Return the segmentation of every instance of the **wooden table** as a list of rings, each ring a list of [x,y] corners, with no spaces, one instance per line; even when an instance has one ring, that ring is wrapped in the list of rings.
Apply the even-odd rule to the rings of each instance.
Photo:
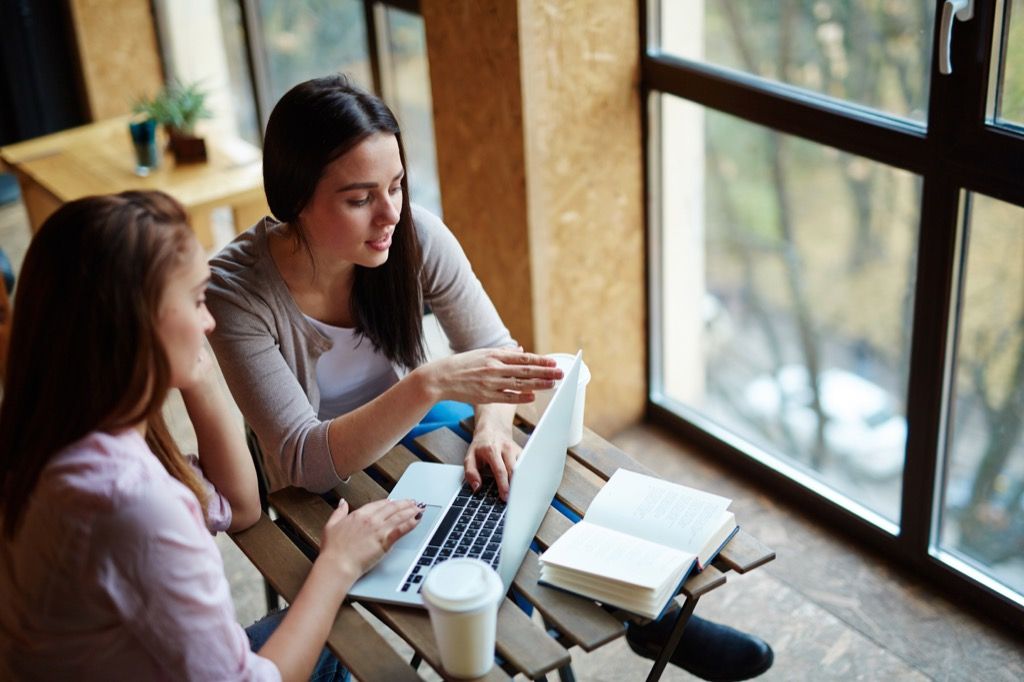
[[[128,129],[128,118],[122,117],[93,123],[0,148],[0,162],[17,176],[33,233],[63,203],[89,195],[115,193],[131,189],[159,189],[173,196],[189,210],[193,228],[204,248],[209,249],[214,243],[211,226],[212,211],[219,207],[231,207],[236,232],[246,229],[268,212],[262,187],[261,153],[258,148],[240,139],[224,135],[207,135],[208,160],[204,163],[176,165],[172,155],[164,152],[160,168],[143,177],[135,175],[135,157]]]
[[[531,679],[542,679],[551,671],[567,672],[573,645],[589,652],[625,634],[622,614],[613,614],[588,600],[537,584],[539,570],[537,553],[529,551],[514,581],[514,589],[521,593],[542,616],[548,631],[543,630],[507,597],[499,610],[496,652],[503,664],[494,668],[484,680],[506,680],[518,672]],[[349,602],[340,609],[327,645],[349,670],[360,680],[419,680],[416,670],[391,647]],[[571,450],[556,498],[581,516],[601,486],[619,468],[652,475],[648,469],[608,442],[586,429],[582,442]],[[288,600],[294,599],[312,564],[280,528],[265,515],[254,527],[233,536],[235,541],[275,589]],[[678,598],[684,615],[676,637],[701,596],[725,584],[727,571],[746,572],[772,560],[775,554],[742,529],[723,549],[714,564],[688,580]],[[270,502],[280,515],[279,523],[288,523],[309,545],[320,547],[322,528],[332,510],[321,497],[292,487],[270,494]],[[361,605],[395,631],[435,670],[441,671],[439,655],[426,610],[370,603]],[[417,438],[416,443],[435,461],[461,465],[468,445],[450,429],[441,429]],[[335,490],[354,507],[385,497],[388,492],[365,473],[359,473]],[[400,444],[375,464],[374,469],[390,487],[417,457]],[[535,538],[544,549],[571,526],[571,522],[553,508],[548,511]],[[537,407],[527,406],[519,410],[520,423],[529,430],[540,416]],[[666,662],[655,662],[648,680],[658,679]],[[517,429],[517,438],[525,443],[526,433]]]

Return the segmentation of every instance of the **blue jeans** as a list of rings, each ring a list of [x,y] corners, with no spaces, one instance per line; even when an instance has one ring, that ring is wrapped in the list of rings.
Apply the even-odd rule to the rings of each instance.
[[[311,682],[349,682],[350,674],[326,647],[322,651],[310,676]],[[250,642],[250,647],[255,653],[263,646],[282,621],[287,609],[269,614],[245,629]]]

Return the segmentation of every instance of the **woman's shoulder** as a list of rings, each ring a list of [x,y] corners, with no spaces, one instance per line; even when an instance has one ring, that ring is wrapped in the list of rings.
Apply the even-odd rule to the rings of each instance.
[[[462,250],[455,236],[441,218],[429,210],[417,204],[411,203],[411,211],[423,255],[423,259],[425,263],[444,261],[453,257],[461,256]]]
[[[152,499],[154,494],[167,490],[171,478],[151,453],[142,436],[135,429],[127,429],[118,433],[93,432],[65,448],[53,458],[43,471],[33,497],[36,504],[74,510],[74,515],[83,519],[112,514],[134,502]]]
[[[213,281],[228,283],[258,279],[257,271],[269,255],[267,244],[268,230],[278,223],[269,215],[239,235],[229,243],[209,261]]]
[[[282,300],[287,299],[287,290],[273,262],[268,245],[268,231],[279,223],[269,215],[246,231],[239,235],[210,260],[211,278],[207,289],[208,303],[219,325],[232,315],[241,312],[246,317],[253,313],[265,321],[277,317]]]

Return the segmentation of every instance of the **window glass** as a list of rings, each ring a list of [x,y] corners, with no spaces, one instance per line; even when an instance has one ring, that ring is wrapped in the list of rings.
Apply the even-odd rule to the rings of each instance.
[[[995,77],[991,79],[989,110],[991,116],[1000,121],[1024,125],[1024,0],[999,0],[1004,12],[997,12],[997,33],[998,39],[993,42],[993,73]]]
[[[403,134],[403,141],[407,157],[411,199],[438,215],[442,213],[436,162],[429,71],[426,52],[423,17],[387,6],[380,15],[385,39],[382,43],[381,75],[383,96],[398,118]]]
[[[275,102],[292,86],[309,79],[335,73],[343,73],[352,78],[355,83],[368,90],[373,90],[363,3],[357,0],[259,0],[259,15],[264,53],[261,57],[265,63],[269,84],[269,102]]]
[[[1018,592],[1024,592],[1024,209],[975,193],[969,201],[969,233],[957,339],[949,429],[949,448],[945,460],[940,547]]]
[[[740,436],[777,461],[801,471],[886,521],[898,523],[907,426],[905,411],[921,186],[918,176],[853,155],[766,129],[667,95],[661,95],[661,216],[657,247],[660,330],[657,385],[667,399]]]
[[[168,77],[184,83],[197,83],[208,95],[206,103],[213,117],[200,123],[200,131],[209,134],[236,135],[256,145],[260,139],[246,53],[244,25],[238,0],[193,0],[187,3],[156,0],[153,5],[159,32],[162,56]]]
[[[921,122],[926,120],[935,2],[924,0],[665,0],[659,4],[660,48],[668,53],[738,70]]]

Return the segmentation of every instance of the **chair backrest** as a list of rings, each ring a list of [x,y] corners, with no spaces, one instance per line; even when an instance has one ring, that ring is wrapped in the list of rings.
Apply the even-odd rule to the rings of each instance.
[[[0,383],[2,383],[5,375],[8,347],[8,343],[10,335],[11,320],[13,312],[5,283],[0,282]]]

